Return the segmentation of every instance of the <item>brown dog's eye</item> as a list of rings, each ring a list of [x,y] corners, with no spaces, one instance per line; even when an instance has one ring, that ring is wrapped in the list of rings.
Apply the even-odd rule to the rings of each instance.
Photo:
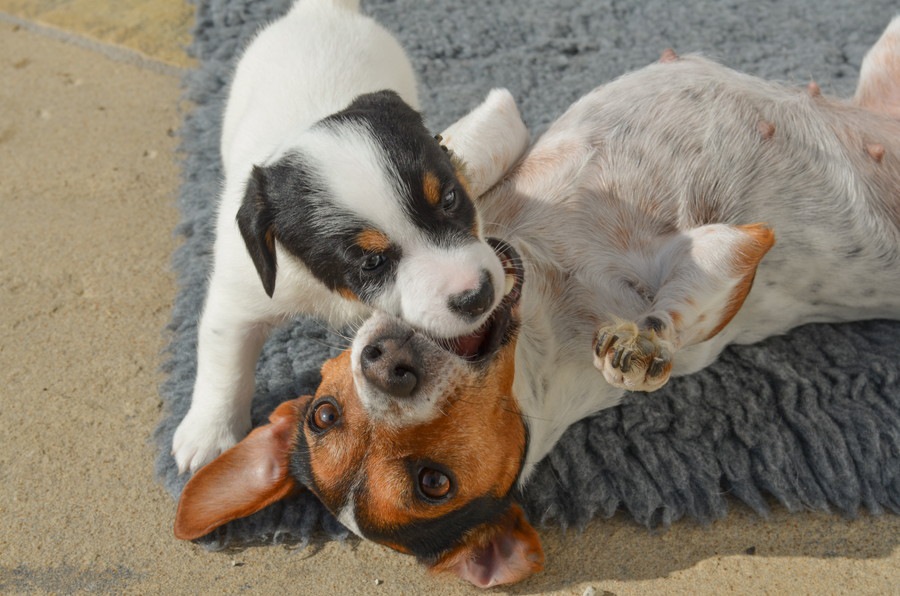
[[[340,412],[337,406],[332,401],[324,401],[316,406],[313,413],[312,422],[315,427],[319,430],[326,430],[335,424],[340,418]]]
[[[431,499],[442,499],[450,493],[451,487],[451,482],[447,475],[437,470],[430,468],[423,468],[419,473],[419,487],[422,493],[427,497]]]

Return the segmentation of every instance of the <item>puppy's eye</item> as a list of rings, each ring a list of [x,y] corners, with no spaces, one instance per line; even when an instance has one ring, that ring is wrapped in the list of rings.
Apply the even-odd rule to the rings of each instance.
[[[440,203],[441,209],[446,212],[453,211],[456,207],[458,203],[458,198],[456,190],[451,188],[451,189],[444,193]]]
[[[436,500],[440,500],[445,498],[450,494],[452,486],[451,482],[448,476],[442,472],[432,468],[425,467],[420,470],[418,477],[419,488],[423,495],[429,499]]]
[[[367,256],[363,261],[361,267],[365,272],[373,272],[378,270],[384,266],[387,262],[387,257],[381,254],[375,253]]]
[[[314,409],[311,420],[313,426],[320,431],[326,430],[332,426],[340,419],[341,415],[340,411],[335,403],[327,399],[316,405]]]

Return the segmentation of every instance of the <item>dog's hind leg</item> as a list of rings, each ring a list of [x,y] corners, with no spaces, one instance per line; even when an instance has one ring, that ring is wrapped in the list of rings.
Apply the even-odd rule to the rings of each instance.
[[[865,56],[861,67],[860,78],[854,100],[857,105],[872,111],[884,113],[896,118],[900,118],[900,17],[895,17],[880,38]]]
[[[449,127],[437,138],[451,149],[453,153],[462,163],[457,164],[471,199],[476,200],[503,177],[519,159],[529,144],[529,133],[521,117],[513,97],[507,89],[493,89],[482,103]]]
[[[763,225],[737,226],[711,224],[680,234],[662,245],[654,259],[654,275],[659,281],[644,300],[650,302],[645,312],[633,320],[615,319],[598,330],[594,343],[594,363],[610,384],[632,391],[653,391],[663,386],[670,376],[679,350],[707,341],[717,335],[738,312],[750,290],[759,262],[774,243],[774,234]]]

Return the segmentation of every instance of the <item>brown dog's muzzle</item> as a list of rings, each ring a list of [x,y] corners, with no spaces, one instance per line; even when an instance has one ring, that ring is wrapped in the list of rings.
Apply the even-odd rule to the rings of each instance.
[[[420,380],[423,376],[422,358],[414,347],[415,342],[411,341],[413,333],[402,329],[395,328],[386,330],[377,337],[373,337],[362,349],[360,356],[360,365],[364,378],[380,391],[392,397],[399,398],[411,397],[420,385]]]

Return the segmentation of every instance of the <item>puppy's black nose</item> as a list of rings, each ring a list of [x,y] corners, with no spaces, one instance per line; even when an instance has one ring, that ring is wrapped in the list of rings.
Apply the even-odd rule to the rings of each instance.
[[[451,296],[448,302],[450,310],[470,319],[474,319],[485,313],[491,306],[494,300],[494,290],[491,276],[487,270],[482,270],[479,287]]]
[[[421,375],[421,364],[420,357],[413,349],[409,336],[397,338],[389,337],[380,338],[362,349],[360,361],[363,374],[367,380],[384,392],[394,397],[409,397],[415,389]]]

